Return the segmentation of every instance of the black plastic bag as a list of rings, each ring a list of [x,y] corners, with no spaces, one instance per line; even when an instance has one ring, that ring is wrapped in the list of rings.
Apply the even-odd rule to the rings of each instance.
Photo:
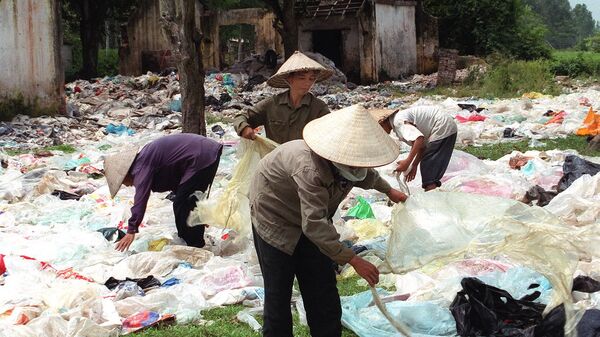
[[[565,162],[563,164],[563,176],[559,181],[557,190],[559,193],[567,189],[572,183],[583,175],[588,174],[593,176],[600,171],[600,164],[596,164],[589,161],[583,159],[574,155],[569,155],[565,158]]]
[[[463,290],[459,292],[450,306],[450,310],[456,321],[457,333],[462,337],[481,336],[535,336],[534,331],[535,326],[542,322],[542,315],[545,305],[531,301],[539,297],[539,292],[535,292],[524,299],[514,299],[507,291],[487,285],[476,278],[464,278],[461,282]],[[561,336],[560,334],[552,335],[545,336]]]

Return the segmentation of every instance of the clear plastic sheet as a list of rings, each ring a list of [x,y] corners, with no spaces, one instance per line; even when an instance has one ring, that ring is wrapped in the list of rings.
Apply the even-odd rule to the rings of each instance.
[[[216,227],[232,229],[236,231],[242,236],[249,234],[251,229],[250,213],[248,195],[251,178],[261,158],[274,149],[278,144],[264,137],[259,136],[253,141],[242,139],[238,150],[241,155],[240,159],[233,172],[233,174],[227,185],[218,197],[216,201],[208,200],[202,200],[197,203],[197,206],[188,219],[188,223],[206,223]]]
[[[409,199],[406,203],[395,206],[392,221],[392,233],[390,237],[386,259],[386,268],[388,272],[403,273],[433,264],[442,264],[468,257],[484,257],[505,256],[511,261],[530,268],[544,275],[551,283],[553,290],[546,312],[564,302],[568,307],[572,302],[570,295],[573,275],[579,258],[585,256],[597,256],[600,249],[597,244],[598,228],[593,226],[574,228],[564,224],[552,214],[538,207],[530,207],[516,201],[486,196],[458,193],[434,192],[417,195]],[[572,331],[575,316],[571,315],[566,331]]]

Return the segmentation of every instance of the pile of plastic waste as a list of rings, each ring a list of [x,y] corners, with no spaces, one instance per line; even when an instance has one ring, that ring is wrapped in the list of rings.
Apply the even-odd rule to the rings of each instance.
[[[32,118],[21,116],[0,125],[0,336],[106,336],[133,332],[145,327],[203,321],[202,311],[221,305],[242,304],[247,307],[236,316],[257,332],[261,326],[254,317],[262,312],[264,294],[261,275],[251,240],[249,213],[246,202],[246,175],[272,144],[251,144],[240,140],[226,121],[208,126],[209,136],[223,143],[225,147],[209,200],[201,201],[202,211],[226,210],[234,216],[196,211],[195,217],[211,219],[205,248],[186,247],[176,233],[172,205],[165,193],[153,193],[138,235],[128,253],[115,251],[114,242],[123,236],[133,199],[134,188],[125,188],[112,200],[102,174],[102,158],[130,144],[142,145],[169,133],[177,132],[181,122],[179,87],[176,73],[162,77],[151,74],[138,77],[117,76],[92,82],[82,81],[66,84],[69,116]],[[413,336],[456,336],[518,334],[527,336],[592,335],[585,331],[597,331],[600,305],[600,248],[600,157],[585,157],[572,150],[534,150],[547,139],[598,130],[595,108],[600,92],[589,88],[552,98],[532,92],[516,100],[460,100],[451,98],[399,99],[392,94],[396,90],[408,92],[429,82],[421,76],[409,81],[396,81],[350,89],[344,84],[316,85],[314,91],[332,110],[359,102],[371,107],[401,108],[413,104],[438,105],[455,118],[459,126],[458,143],[473,145],[528,139],[532,151],[513,152],[497,160],[482,160],[456,149],[438,191],[423,193],[419,175],[406,185],[393,172],[393,164],[377,169],[391,184],[411,194],[407,203],[392,207],[381,193],[356,189],[345,199],[333,220],[342,240],[383,272],[377,291],[389,312],[412,331]],[[277,91],[261,83],[246,91],[247,75],[216,72],[206,77],[207,113],[225,119]],[[342,298],[343,324],[360,336],[400,336],[375,306],[370,291]],[[357,276],[351,266],[338,266],[339,278]],[[69,143],[76,151],[69,153],[43,147]],[[293,303],[305,324],[302,299],[295,293]]]

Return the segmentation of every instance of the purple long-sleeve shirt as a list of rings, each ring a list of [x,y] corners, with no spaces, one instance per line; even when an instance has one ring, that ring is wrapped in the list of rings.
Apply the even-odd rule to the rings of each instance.
[[[223,145],[209,138],[198,135],[186,133],[166,136],[151,142],[144,146],[137,156],[130,169],[135,189],[134,204],[131,210],[131,216],[128,222],[128,233],[137,233],[140,224],[144,216],[151,191],[157,192],[176,191],[179,185],[184,183],[199,171],[211,165],[216,159]]]

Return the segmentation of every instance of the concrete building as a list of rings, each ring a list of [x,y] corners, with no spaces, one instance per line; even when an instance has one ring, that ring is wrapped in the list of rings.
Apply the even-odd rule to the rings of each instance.
[[[298,1],[295,10],[298,16],[299,50],[317,52],[322,54],[335,62],[336,66],[344,72],[350,81],[361,83],[371,83],[389,79],[395,79],[417,73],[431,73],[437,70],[436,56],[438,45],[437,20],[423,11],[421,1],[377,0],[318,0],[314,1]],[[266,9],[256,8],[221,11],[214,11],[204,8],[199,1],[196,7],[196,22],[203,34],[202,47],[204,67],[222,69],[222,48],[219,35],[220,28],[227,25],[246,24],[254,26],[255,40],[254,53],[263,55],[269,48],[283,55],[282,39],[273,27],[275,16]],[[144,4],[132,18],[124,31],[126,44],[121,53],[121,74],[138,75],[148,70],[157,71],[170,65],[168,46],[162,35],[158,21],[160,16],[158,0],[145,0]]]
[[[336,66],[342,70],[351,81],[369,83],[389,79],[395,79],[416,73],[435,72],[435,52],[438,46],[437,31],[437,20],[424,12],[420,3],[416,1],[382,0],[322,0],[320,1],[299,1],[296,6],[296,11],[301,17],[299,25],[299,49],[321,53],[335,62]]]
[[[0,102],[22,97],[25,104],[33,107],[36,113],[51,113],[64,110],[64,72],[61,57],[62,40],[59,1],[49,0],[1,0],[0,5],[0,67]]]

